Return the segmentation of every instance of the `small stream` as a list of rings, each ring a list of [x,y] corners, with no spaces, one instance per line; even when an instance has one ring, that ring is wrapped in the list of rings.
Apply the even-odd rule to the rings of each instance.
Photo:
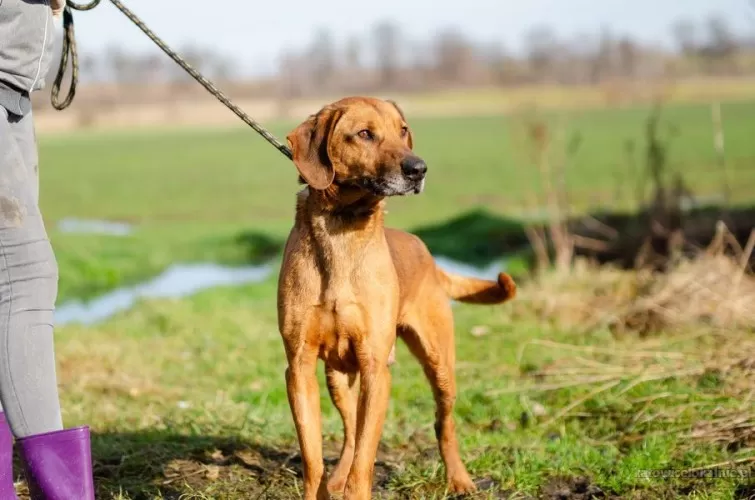
[[[261,265],[238,267],[225,266],[214,263],[175,264],[156,277],[135,286],[121,287],[89,301],[76,300],[64,302],[57,307],[55,313],[55,325],[77,324],[90,325],[106,320],[116,314],[131,308],[141,299],[183,298],[214,287],[233,286],[262,282],[270,277],[273,272],[277,272],[277,258]],[[61,220],[56,227],[59,231],[69,233],[84,233],[123,236],[131,234],[133,228],[128,224],[106,221],[69,218]],[[436,263],[441,268],[449,272],[486,279],[496,279],[497,274],[505,268],[505,262],[496,262],[483,268],[476,267],[441,256],[435,256]]]
[[[142,299],[179,298],[186,297],[216,287],[231,286],[262,282],[270,277],[273,272],[277,270],[276,262],[272,261],[263,265],[239,267],[231,267],[210,263],[186,264],[177,264],[170,267],[163,273],[152,279],[135,286],[118,288],[90,301],[67,301],[55,309],[55,325],[77,324],[90,325],[103,321],[118,313],[129,309]],[[497,275],[505,266],[497,262],[484,268],[479,268],[438,256],[436,260],[438,266],[447,271],[485,279],[495,279]]]
[[[434,256],[437,266],[447,272],[483,279],[497,280],[497,275],[507,268],[505,262],[494,262],[485,267],[477,267],[442,256]]]
[[[272,264],[242,267],[228,267],[211,263],[175,264],[155,278],[135,286],[119,288],[90,301],[70,301],[62,304],[55,310],[55,321],[57,325],[76,323],[90,325],[107,319],[117,313],[129,309],[140,299],[173,298],[185,297],[210,288],[260,282],[268,278],[273,270]]]
[[[132,226],[125,223],[100,220],[92,220],[73,218],[60,219],[56,227],[58,231],[71,234],[93,234],[113,236],[126,236],[131,234],[133,230]]]

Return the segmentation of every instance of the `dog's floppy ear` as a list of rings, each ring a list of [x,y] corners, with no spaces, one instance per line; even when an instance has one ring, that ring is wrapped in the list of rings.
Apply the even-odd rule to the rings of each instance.
[[[337,123],[343,113],[340,109],[325,108],[316,114],[311,116],[288,135],[287,140],[292,151],[293,161],[303,181],[314,189],[321,190],[325,189],[331,185],[335,176],[335,171],[327,152],[327,146]]]
[[[400,115],[402,119],[406,122],[406,119],[403,111],[395,101],[391,100],[387,100],[387,103],[388,102],[394,106]],[[408,144],[410,149],[413,149],[413,136],[410,128],[409,127],[408,132]]]

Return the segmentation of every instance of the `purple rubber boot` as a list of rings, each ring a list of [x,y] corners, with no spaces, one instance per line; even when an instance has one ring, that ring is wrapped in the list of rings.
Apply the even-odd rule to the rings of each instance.
[[[13,437],[6,419],[4,413],[0,413],[0,499],[17,500],[18,498],[15,493],[13,478]]]
[[[79,427],[30,436],[17,441],[30,493],[31,500],[94,500],[94,490],[89,427]]]

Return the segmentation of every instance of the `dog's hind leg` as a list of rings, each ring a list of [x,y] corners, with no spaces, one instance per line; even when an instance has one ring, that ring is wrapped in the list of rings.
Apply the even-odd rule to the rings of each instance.
[[[328,485],[328,490],[332,493],[341,493],[344,489],[354,456],[356,435],[358,386],[357,387],[358,374],[341,372],[326,366],[326,380],[331,399],[339,412],[343,422],[344,440],[339,461],[332,473]]]
[[[449,491],[453,493],[473,493],[476,489],[460,457],[453,415],[453,410],[456,397],[454,329],[452,313],[446,299],[442,299],[442,305],[427,309],[432,312],[432,317],[425,314],[411,325],[401,326],[401,336],[412,353],[420,362],[432,388],[436,404],[436,412],[435,431],[440,451],[446,470]]]

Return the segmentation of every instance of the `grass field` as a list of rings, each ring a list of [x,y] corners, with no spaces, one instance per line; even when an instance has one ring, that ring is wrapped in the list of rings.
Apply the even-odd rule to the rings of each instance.
[[[238,247],[235,239],[244,231],[280,239],[287,233],[292,216],[296,174],[293,166],[252,131],[238,129],[182,132],[153,131],[129,134],[86,134],[42,139],[41,152],[43,179],[41,190],[42,209],[50,227],[65,216],[127,221],[137,225],[137,235],[127,240],[53,234],[61,263],[61,296],[89,295],[101,289],[153,273],[172,259],[219,258],[230,261],[246,258],[256,248]],[[409,229],[442,222],[465,211],[482,208],[491,213],[515,216],[536,209],[541,176],[532,161],[522,117],[499,117],[415,120],[416,149],[429,163],[428,189],[422,196],[392,200],[387,223]],[[567,165],[566,179],[575,211],[605,206],[630,208],[634,201],[633,177],[626,151],[627,141],[634,141],[636,169],[642,168],[645,126],[648,108],[546,115],[554,134],[580,138],[580,147]],[[697,195],[714,195],[722,192],[721,172],[716,166],[710,110],[705,104],[669,108],[663,115],[661,134],[671,137],[667,154],[670,168],[683,173]],[[755,177],[751,172],[755,149],[751,134],[755,123],[755,103],[737,102],[723,106],[729,183],[736,201],[749,201],[755,188]],[[271,129],[282,139],[293,124],[278,124]],[[557,142],[552,156],[559,157]]]
[[[189,299],[150,301],[95,327],[67,326],[58,329],[59,373],[66,425],[88,423],[93,427],[96,470],[101,498],[295,498],[299,491],[300,462],[283,381],[285,359],[276,324],[274,276],[262,284],[206,291]],[[665,469],[688,470],[733,460],[753,473],[751,441],[727,445],[689,437],[696,423],[743,411],[751,404],[731,378],[708,373],[649,381],[631,387],[631,380],[589,397],[595,386],[578,386],[543,392],[517,393],[510,388],[528,385],[539,369],[564,360],[564,349],[531,348],[519,359],[520,349],[534,339],[607,349],[611,354],[592,360],[610,367],[622,353],[646,352],[660,363],[668,350],[690,359],[720,343],[718,337],[694,332],[652,339],[614,338],[605,330],[581,336],[542,324],[534,315],[501,308],[458,306],[457,310],[458,386],[457,420],[464,456],[471,473],[489,488],[480,498],[541,496],[559,498],[588,498],[592,495],[619,498],[745,498],[755,491],[745,478],[706,480],[644,478],[642,471]],[[237,129],[41,137],[42,207],[60,263],[60,301],[97,294],[154,275],[173,262],[201,260],[241,263],[274,257],[291,224],[296,178],[294,167],[252,132]],[[388,223],[409,230],[440,224],[473,210],[514,219],[535,208],[540,175],[529,159],[520,116],[413,120],[416,149],[429,163],[428,189],[420,196],[390,201]],[[444,498],[443,473],[433,441],[433,400],[419,368],[401,346],[375,482],[387,498]],[[547,115],[553,133],[580,137],[580,146],[567,168],[567,180],[575,210],[583,211],[609,204],[629,209],[633,201],[628,173],[627,140],[635,140],[637,163],[642,163],[646,108]],[[683,172],[696,194],[712,195],[721,192],[721,174],[716,165],[710,109],[703,105],[686,105],[665,110],[663,132],[673,136],[667,153],[670,167]],[[747,204],[755,190],[755,141],[755,102],[740,102],[723,106],[729,180],[735,201]],[[117,220],[134,223],[135,233],[127,237],[63,234],[54,225],[64,217]],[[341,426],[322,386],[327,459],[336,459]],[[585,402],[564,418],[558,415],[583,397]],[[272,130],[281,138],[293,124],[277,124]],[[751,343],[747,332],[730,332],[732,338]]]

